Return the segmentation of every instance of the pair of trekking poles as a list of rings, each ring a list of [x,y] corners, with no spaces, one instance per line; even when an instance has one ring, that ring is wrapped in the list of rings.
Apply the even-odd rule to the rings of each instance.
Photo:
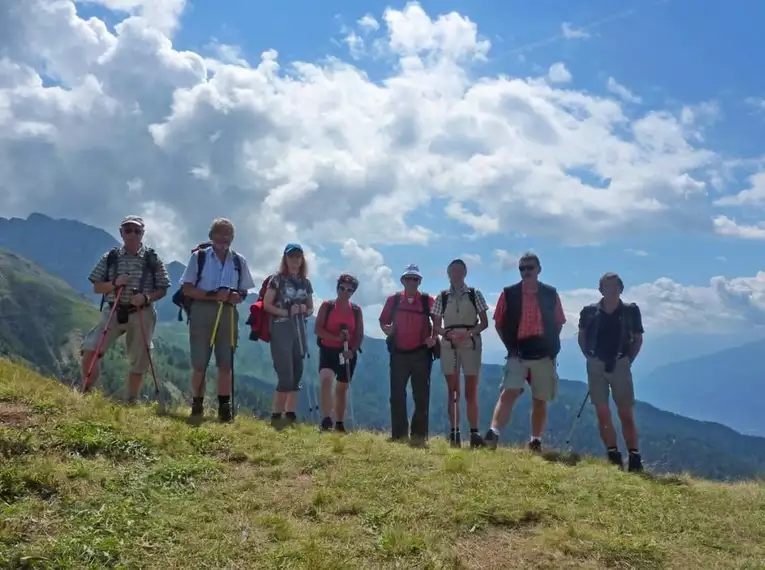
[[[230,341],[231,381],[231,414],[232,420],[236,417],[235,392],[235,363],[236,341],[236,320],[234,316],[234,305],[231,305],[230,332]],[[218,331],[225,301],[218,301],[218,308],[214,324],[209,343],[208,354],[202,377],[202,386],[206,385],[206,378],[207,372],[217,339]],[[234,289],[228,289],[233,293]]]
[[[311,357],[307,350],[307,342],[306,319],[303,315],[297,314],[292,317],[295,326],[298,339],[301,358]],[[317,421],[321,419],[321,409],[320,394],[317,392],[315,382],[308,388],[309,412],[309,418],[315,413],[315,417]],[[350,363],[341,353],[340,358],[340,364],[346,366],[346,377],[350,386],[351,380]],[[351,421],[355,428],[355,416],[354,412],[352,392],[349,391],[349,400],[351,417]],[[343,352],[349,351],[349,344],[347,338],[343,341]]]
[[[119,305],[122,294],[124,290],[124,285],[117,288],[114,301],[110,309],[107,321],[101,333],[95,350],[89,364],[82,386],[81,390],[84,394],[89,389],[90,379],[95,366],[96,361],[100,358],[103,344]],[[143,318],[143,311],[144,307],[138,307],[136,311],[138,316],[140,330],[144,347],[148,360],[152,377],[155,385],[155,395],[157,400],[160,413],[166,412],[166,405],[159,388],[159,383],[156,374]],[[139,293],[135,288],[133,294]]]
[[[298,340],[301,359],[310,358],[310,354],[307,348],[307,341],[306,318],[303,314],[295,314],[291,317]],[[319,397],[314,382],[308,388],[307,392],[308,402],[308,414],[309,418],[313,417],[315,412],[316,417],[321,414]]]

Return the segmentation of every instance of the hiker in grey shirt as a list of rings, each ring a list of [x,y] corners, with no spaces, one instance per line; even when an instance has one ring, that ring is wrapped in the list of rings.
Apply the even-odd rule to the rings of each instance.
[[[278,272],[272,276],[263,300],[263,308],[271,317],[270,329],[271,333],[270,349],[277,380],[273,403],[271,424],[276,428],[283,427],[282,414],[287,425],[294,423],[303,373],[303,362],[307,349],[305,320],[313,311],[313,287],[307,276],[307,266],[302,247],[298,244],[290,243],[285,248]]]

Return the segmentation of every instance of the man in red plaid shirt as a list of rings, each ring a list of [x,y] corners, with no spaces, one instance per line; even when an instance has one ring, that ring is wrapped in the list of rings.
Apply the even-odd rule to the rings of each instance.
[[[495,408],[490,428],[485,437],[486,444],[495,449],[499,439],[499,430],[508,423],[514,403],[524,391],[526,384],[530,385],[532,396],[531,433],[529,448],[533,451],[541,451],[541,437],[546,423],[548,403],[555,399],[558,390],[557,357],[560,350],[560,332],[566,321],[559,295],[554,287],[540,282],[541,263],[534,253],[525,253],[519,261],[520,282],[504,289],[500,296],[494,313],[495,327],[508,352],[500,397]]]

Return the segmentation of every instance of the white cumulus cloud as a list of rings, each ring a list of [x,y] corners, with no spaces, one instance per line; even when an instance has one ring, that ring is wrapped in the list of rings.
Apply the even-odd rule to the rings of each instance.
[[[154,243],[185,261],[189,248],[204,240],[212,217],[230,217],[238,227],[235,247],[247,256],[256,277],[273,270],[287,241],[303,242],[316,278],[332,279],[338,263],[327,261],[333,254],[364,278],[359,300],[372,307],[399,282],[378,251],[383,245],[436,244],[440,238],[438,220],[445,218],[469,236],[525,235],[556,240],[562,245],[599,243],[616,234],[639,236],[668,229],[765,238],[765,226],[724,216],[714,208],[755,204],[761,209],[759,179],[733,203],[713,204],[706,192],[710,184],[720,180],[721,157],[704,143],[703,125],[714,116],[712,106],[627,112],[621,99],[557,86],[548,79],[565,79],[565,65],[539,77],[480,75],[493,47],[471,19],[456,12],[434,16],[415,3],[360,18],[350,47],[357,58],[373,49],[393,64],[374,82],[362,68],[342,59],[317,57],[316,61],[283,61],[274,49],[253,55],[227,45],[216,46],[211,57],[183,49],[171,41],[183,19],[185,0],[97,0],[113,12],[110,25],[95,17],[83,19],[72,0],[0,2],[0,212],[19,217],[35,211],[76,219],[112,230],[127,212],[145,214]],[[760,300],[743,303],[741,290],[760,287],[761,276],[740,282],[724,299],[718,282],[704,290],[661,281],[634,291],[659,304],[656,315],[686,314],[663,300],[683,289],[688,299],[708,298],[726,310],[725,322],[744,322],[742,310],[757,311]],[[518,256],[498,249],[493,258],[501,267],[514,268]],[[587,34],[564,24],[566,38],[584,38]]]
[[[564,63],[560,62],[556,62],[549,67],[548,73],[548,77],[552,83],[569,83],[572,79],[572,75],[566,67]]]

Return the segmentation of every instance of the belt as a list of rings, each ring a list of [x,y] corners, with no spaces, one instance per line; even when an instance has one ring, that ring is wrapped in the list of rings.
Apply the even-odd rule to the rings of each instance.
[[[455,325],[451,325],[443,328],[445,333],[451,330],[458,329],[469,329],[474,327],[476,325],[470,325],[459,324]],[[480,336],[480,333],[477,333],[471,336],[472,348],[474,351],[476,348],[476,339],[475,341],[476,336]],[[445,338],[450,344],[453,350],[456,350],[453,341]]]

